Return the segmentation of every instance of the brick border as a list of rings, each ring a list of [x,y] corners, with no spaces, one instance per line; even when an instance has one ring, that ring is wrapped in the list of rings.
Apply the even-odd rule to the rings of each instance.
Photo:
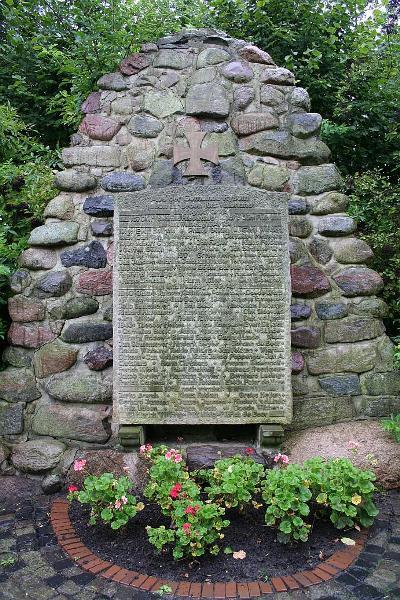
[[[217,600],[257,598],[263,595],[304,589],[329,580],[348,568],[361,552],[368,535],[368,530],[364,530],[359,533],[355,545],[336,552],[328,559],[322,562],[313,569],[279,577],[272,577],[270,583],[262,581],[244,582],[237,582],[203,583],[183,581],[172,581],[129,570],[118,565],[104,560],[89,550],[80,539],[71,523],[69,516],[69,502],[65,499],[58,499],[53,501],[51,511],[51,524],[59,545],[70,558],[84,570],[107,579],[144,591],[155,592],[163,585],[169,586],[175,596],[196,599],[213,599]]]

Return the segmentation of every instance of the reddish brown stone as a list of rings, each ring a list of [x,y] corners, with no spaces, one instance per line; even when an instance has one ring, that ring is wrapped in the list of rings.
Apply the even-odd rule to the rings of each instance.
[[[120,64],[120,70],[124,75],[129,76],[136,74],[150,65],[152,61],[151,57],[139,53],[135,53],[130,56],[124,59]]]
[[[299,374],[304,368],[305,362],[303,356],[298,352],[293,352],[292,355],[292,374]]]
[[[97,296],[104,295],[112,294],[112,270],[102,271],[95,270],[97,271],[86,271],[79,276],[77,287],[78,292]]]
[[[292,291],[293,295],[303,297],[316,297],[324,294],[331,290],[331,286],[329,280],[322,271],[310,265],[301,266],[293,265],[291,267],[291,273]]]
[[[79,127],[79,131],[89,136],[94,139],[105,141],[110,141],[121,128],[121,124],[110,118],[95,114],[87,114]]]
[[[244,59],[250,62],[260,63],[265,64],[271,64],[271,65],[275,64],[273,60],[269,54],[256,46],[252,45],[247,45],[239,50],[239,55]]]
[[[377,272],[365,267],[350,267],[333,276],[333,279],[342,290],[344,295],[348,297],[374,295],[381,291],[383,285],[383,281],[381,277]]]
[[[59,340],[53,342],[45,345],[35,352],[33,364],[36,376],[39,378],[43,378],[49,375],[65,371],[75,364],[78,351],[74,349],[69,345],[64,343]]]
[[[316,349],[320,344],[320,329],[313,327],[298,327],[298,328],[291,330],[291,337],[292,345],[296,347],[305,348],[311,348]]]
[[[101,92],[92,92],[88,97],[83,103],[81,106],[81,111],[84,113],[94,113],[99,111],[100,109]]]
[[[8,332],[8,340],[10,344],[30,348],[38,348],[44,344],[53,340],[58,336],[46,325],[25,325],[13,322]]]
[[[13,321],[22,322],[42,321],[45,316],[45,307],[43,303],[20,295],[9,299],[8,304],[9,315]]]
[[[88,352],[84,357],[84,361],[87,366],[92,370],[96,371],[100,371],[112,365],[113,363],[113,352],[111,348],[104,346],[100,346]]]

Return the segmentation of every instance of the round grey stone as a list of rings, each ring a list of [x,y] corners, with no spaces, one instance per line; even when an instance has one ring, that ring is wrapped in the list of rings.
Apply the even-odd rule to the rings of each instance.
[[[101,243],[97,241],[92,241],[88,244],[75,250],[67,250],[61,253],[60,257],[62,265],[66,267],[77,266],[84,266],[88,268],[93,268],[97,269],[106,267],[107,261],[107,255],[106,251]]]
[[[340,236],[347,235],[355,231],[356,227],[356,223],[351,217],[345,216],[338,216],[330,216],[324,217],[319,220],[318,226],[318,230],[322,235],[329,236]]]
[[[63,485],[63,479],[61,475],[57,473],[47,475],[42,481],[41,484],[42,489],[45,494],[53,494],[58,492],[62,489]]]
[[[27,367],[27,368],[31,367],[33,358],[34,350],[15,346],[7,346],[3,353],[3,361],[7,364],[19,368]]]
[[[114,73],[110,73],[103,76],[97,81],[97,85],[102,89],[109,90],[120,91],[128,89],[128,85],[127,81],[120,73],[116,72]]]
[[[56,246],[76,243],[78,236],[79,227],[78,223],[66,221],[67,222],[54,222],[43,225],[36,228],[32,231],[28,241],[29,244],[33,246]]]
[[[237,83],[242,83],[250,81],[253,77],[253,71],[249,65],[243,62],[238,61],[234,61],[225,65],[221,70],[221,74],[228,79],[233,81]]]
[[[234,90],[233,101],[233,107],[239,110],[242,110],[248,106],[254,99],[255,95],[254,88],[249,86],[245,86],[243,87],[239,87]]]
[[[132,117],[127,125],[127,127],[130,133],[139,137],[146,138],[154,138],[158,136],[164,127],[163,123],[154,117],[149,115],[143,114],[135,115]]]
[[[103,341],[112,338],[113,332],[112,323],[94,322],[87,322],[85,323],[74,323],[67,325],[62,334],[62,339],[67,342],[72,343],[86,343],[96,341]]]
[[[50,316],[54,319],[65,319],[65,320],[77,318],[86,315],[94,314],[98,310],[99,304],[97,300],[91,297],[83,296],[78,296],[67,301],[64,305],[51,309]]]
[[[329,394],[336,396],[348,396],[359,395],[361,392],[359,378],[357,375],[336,375],[332,376],[327,376],[318,378],[318,381],[322,389]]]
[[[91,222],[91,230],[93,235],[99,237],[109,237],[113,235],[113,223],[110,221],[104,221],[98,220]]]
[[[296,321],[306,319],[311,315],[311,309],[309,306],[302,304],[292,304],[291,307],[291,319],[292,321]]]
[[[78,403],[83,403],[87,404],[96,403],[109,403],[112,399],[112,379],[109,377],[103,377],[101,373],[75,371],[75,372],[63,373],[51,376],[49,380],[45,383],[45,388],[50,397],[61,402]]]
[[[24,270],[18,270],[11,275],[10,280],[10,287],[12,292],[17,293],[21,293],[24,289],[30,285],[31,281],[31,277],[28,271]]]
[[[30,402],[39,398],[40,398],[41,394],[36,384],[36,380],[31,369],[10,367],[0,372],[0,398],[8,402]]]
[[[307,213],[309,208],[308,205],[307,201],[303,198],[297,197],[293,197],[289,200],[288,205],[289,216],[290,215],[303,215]]]
[[[35,284],[35,295],[40,298],[59,297],[68,292],[72,285],[72,278],[68,271],[54,271],[46,274],[39,278]]]
[[[20,443],[14,447],[12,455],[12,462],[17,469],[23,472],[32,473],[38,473],[49,470],[57,466],[65,449],[65,445],[58,441],[50,439],[38,439]]]
[[[315,307],[318,318],[322,320],[340,319],[348,315],[348,308],[346,304],[340,303],[328,303],[322,302],[320,303],[316,303]]]
[[[313,238],[309,244],[309,250],[311,254],[315,259],[317,261],[322,264],[327,264],[330,260],[333,254],[333,251],[329,245],[326,241],[318,238]]]
[[[97,181],[95,177],[86,173],[83,173],[72,170],[67,170],[56,173],[54,183],[57,188],[64,191],[81,192],[90,190],[96,187]]]
[[[83,206],[83,211],[87,214],[92,216],[103,217],[113,216],[114,210],[114,200],[113,196],[109,195],[100,195],[98,196],[90,196],[85,199]]]
[[[103,177],[101,184],[102,188],[107,191],[114,192],[129,192],[141,190],[145,187],[145,183],[143,177],[136,175],[132,173],[122,172],[114,172]]]
[[[10,404],[0,401],[0,435],[17,435],[22,433],[24,428],[24,404],[20,403]],[[1,457],[1,445],[0,448],[0,463],[2,462]]]
[[[226,90],[222,85],[215,83],[206,83],[202,84],[194,84],[189,88],[186,99],[186,111],[188,115],[224,117],[228,116],[230,105]]]

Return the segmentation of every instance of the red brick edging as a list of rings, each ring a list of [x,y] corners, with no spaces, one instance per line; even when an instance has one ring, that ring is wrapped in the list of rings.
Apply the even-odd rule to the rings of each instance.
[[[93,553],[85,546],[76,533],[70,520],[68,512],[69,504],[66,499],[58,499],[53,502],[51,512],[51,523],[58,542],[62,549],[83,569],[93,574],[145,591],[156,592],[162,586],[168,586],[176,596],[218,600],[239,598],[244,599],[255,598],[263,595],[301,589],[330,580],[340,572],[348,568],[357,557],[361,551],[368,534],[367,529],[360,532],[355,545],[336,552],[328,559],[322,562],[314,569],[279,577],[272,577],[270,583],[262,581],[247,582],[211,583],[193,583],[186,581],[171,581],[140,573],[126,569],[103,559]]]

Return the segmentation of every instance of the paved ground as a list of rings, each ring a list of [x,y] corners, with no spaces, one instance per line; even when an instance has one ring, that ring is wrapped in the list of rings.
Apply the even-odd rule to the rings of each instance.
[[[0,600],[29,600],[101,600],[110,599],[119,600],[138,599],[149,600],[158,596],[143,592],[139,592],[85,572],[66,557],[57,545],[49,523],[49,510],[51,498],[41,495],[34,483],[14,477],[0,477]],[[264,596],[266,600],[357,600],[400,599],[400,491],[388,492],[388,505],[386,511],[381,513],[377,519],[367,543],[356,563],[335,579],[327,583],[313,586],[306,591]]]

